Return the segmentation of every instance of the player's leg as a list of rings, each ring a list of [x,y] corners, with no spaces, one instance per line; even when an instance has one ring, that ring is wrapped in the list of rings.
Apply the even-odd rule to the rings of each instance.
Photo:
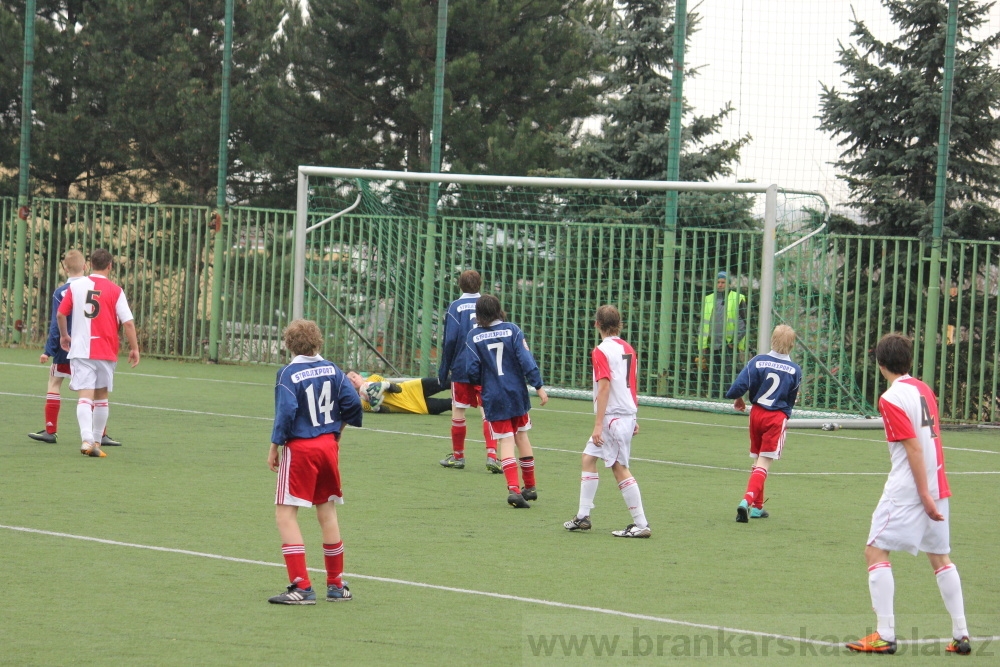
[[[27,434],[34,440],[49,443],[57,442],[58,419],[61,403],[60,391],[63,380],[63,373],[57,373],[57,364],[51,364],[49,374],[44,412],[45,426],[42,430]]]
[[[508,504],[515,508],[531,508],[521,494],[519,482],[517,459],[515,457],[515,436],[516,428],[509,419],[489,423],[493,437],[497,441],[502,470],[508,490]]]
[[[441,466],[452,468],[463,469],[465,465],[464,455],[465,443],[467,432],[465,413],[468,406],[461,394],[462,390],[458,383],[452,383],[452,405],[451,428],[452,453],[440,462]]]
[[[427,407],[427,414],[432,415],[438,415],[452,410],[452,403],[450,399],[438,398],[431,397],[424,400]]]
[[[50,434],[56,435],[58,431],[58,419],[61,406],[61,389],[64,379],[63,374],[57,374],[57,369],[55,364],[50,366],[50,372],[47,389],[45,409],[45,431]]]
[[[948,652],[966,655],[972,652],[969,642],[969,633],[965,616],[964,601],[961,581],[957,568],[950,559],[949,500],[941,499],[936,502],[939,511],[945,516],[945,520],[940,522],[931,521],[927,517],[927,528],[920,546],[927,554],[935,574],[939,590],[945,606],[951,617],[953,626],[952,633],[953,640],[947,647]]]
[[[855,642],[848,643],[846,647],[856,652],[877,653],[896,653],[896,640],[894,626],[893,600],[894,596],[894,582],[888,551],[869,543],[865,550],[865,556],[868,567],[868,581],[872,607],[876,614],[876,632]]]
[[[78,391],[77,417],[80,430],[81,446],[81,453],[89,456],[93,450],[94,446],[93,420],[94,400],[94,389],[82,389]]]
[[[93,433],[95,440],[95,449],[100,448],[102,442],[103,436],[109,416],[109,388],[106,386],[95,389],[94,398],[93,421]]]
[[[289,584],[285,593],[269,598],[271,604],[301,605],[315,604],[315,593],[312,589],[307,568],[304,542],[297,518],[298,507],[311,505],[309,501],[315,488],[316,467],[310,463],[311,452],[307,441],[293,441],[303,445],[294,449],[290,442],[282,448],[277,476],[275,500],[275,519],[282,545],[281,549],[288,576]]]
[[[602,447],[611,448],[609,458],[614,457],[611,467],[624,501],[633,521],[623,530],[611,532],[615,537],[640,538],[647,538],[652,534],[645,515],[638,483],[630,471],[628,464],[630,457],[631,442],[636,423],[635,417],[616,416],[608,421],[605,443]]]
[[[269,598],[271,604],[306,605],[315,604],[315,593],[312,588],[307,568],[304,543],[297,519],[298,506],[278,504],[276,508],[276,522],[282,543],[282,553],[290,583],[285,593]]]
[[[747,484],[744,497],[739,503],[737,511],[737,522],[746,523],[749,518],[768,518],[768,514],[763,508],[765,486],[769,468],[773,460],[779,459],[784,440],[786,419],[783,412],[771,411],[755,406],[751,411],[749,428],[750,436],[750,454],[755,458]]]
[[[589,515],[594,506],[594,501],[599,483],[599,476],[597,467],[598,457],[585,452],[582,456],[582,464],[580,498],[577,514],[571,520],[564,523],[564,528],[571,531],[589,530],[592,526]],[[588,441],[588,447],[592,447],[592,442]]]
[[[481,387],[477,386],[473,386],[475,393],[475,399],[478,406],[482,421],[482,428],[484,436],[487,458],[486,467],[488,471],[494,474],[502,474],[502,468],[497,458],[498,444],[494,437],[489,423],[486,418],[481,396]]]
[[[344,565],[344,547],[341,537],[335,503],[329,502],[316,505],[317,517],[321,527],[323,538],[324,562],[327,573],[327,601],[350,601],[352,597],[349,589],[342,580]]]
[[[521,473],[523,486],[521,493],[525,500],[537,500],[537,493],[535,475],[535,463],[532,450],[526,428],[530,428],[530,422],[525,415],[523,423],[518,422],[514,438],[518,456],[518,463]]]

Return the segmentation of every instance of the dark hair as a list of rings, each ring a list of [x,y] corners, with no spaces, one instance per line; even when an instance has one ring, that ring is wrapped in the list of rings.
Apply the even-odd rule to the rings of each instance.
[[[476,318],[478,326],[484,327],[496,320],[506,320],[507,316],[502,309],[499,300],[493,295],[486,294],[480,297],[476,303]]]
[[[613,305],[602,305],[597,310],[595,316],[595,321],[602,332],[617,335],[621,332],[621,317],[617,308]]]
[[[903,375],[909,373],[912,367],[913,355],[913,343],[909,338],[897,333],[891,333],[883,336],[876,345],[875,356],[878,364],[894,374]]]
[[[476,270],[466,270],[461,273],[459,277],[458,284],[463,293],[473,294],[479,292],[481,285],[481,276]]]
[[[103,248],[98,248],[93,251],[90,256],[90,261],[92,268],[96,271],[102,271],[108,268],[112,262],[112,256],[110,252]]]

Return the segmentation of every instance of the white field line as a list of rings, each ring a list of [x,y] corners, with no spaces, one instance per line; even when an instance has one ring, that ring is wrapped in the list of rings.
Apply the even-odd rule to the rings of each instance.
[[[256,420],[272,422],[272,417],[233,414],[163,407],[114,402],[115,406],[227,418]],[[632,457],[631,460],[666,465],[747,473],[745,468],[731,467]],[[768,474],[780,476],[885,476],[886,472],[776,472]],[[364,427],[362,429],[371,432],[435,439],[450,440],[450,436],[419,433]],[[948,475],[1000,475],[1000,471],[952,472]],[[533,449],[580,455],[582,451],[540,447],[533,447]],[[41,399],[41,396],[8,392],[0,392],[0,396],[9,396]],[[994,454],[1000,453],[986,450],[961,450]],[[469,442],[485,442],[470,438]],[[72,398],[63,397],[64,402]]]
[[[432,584],[385,577],[344,572],[345,577],[428,589],[460,594],[477,596],[620,617],[747,636],[756,636],[822,646],[838,647],[842,644],[808,638],[684,621],[670,618],[556,601]],[[72,539],[102,544],[213,559],[236,563],[284,568],[284,563],[269,562],[180,549],[123,542],[93,537],[15,526],[0,525],[0,529],[60,538]],[[914,644],[936,644],[948,642],[949,638],[939,639],[899,640],[899,643]],[[974,637],[970,640],[979,642],[1000,640],[1000,636]],[[322,568],[309,568],[311,572],[326,573]]]
[[[124,368],[122,374],[153,378],[189,381],[199,381],[243,385],[272,387],[272,383],[261,383],[205,378],[192,378],[166,375],[138,373]],[[659,422],[727,429],[745,430],[745,426],[737,425],[713,424],[694,421],[640,417],[639,421]],[[885,440],[837,435],[825,433],[811,433],[807,431],[796,431],[797,436],[879,443]],[[0,366],[11,366],[29,368],[36,368],[48,371],[48,366],[40,364],[25,364],[9,362],[0,362]],[[584,412],[568,410],[557,410],[550,408],[532,408],[537,411],[569,414],[590,415],[590,412]],[[942,448],[957,451],[965,451],[1000,455],[1000,451],[982,450],[951,447]],[[132,405],[128,407],[148,407],[152,409],[157,409],[150,406],[139,406]],[[25,396],[21,394],[6,394],[8,395]]]
[[[115,372],[118,375],[131,375],[143,377],[189,381],[199,381],[231,384],[269,387],[273,387],[274,383],[263,383],[207,378],[185,377],[155,374],[149,374],[136,372],[129,369],[121,369]],[[42,369],[48,374],[49,364],[27,364],[8,362],[0,362],[0,366],[9,366]]]

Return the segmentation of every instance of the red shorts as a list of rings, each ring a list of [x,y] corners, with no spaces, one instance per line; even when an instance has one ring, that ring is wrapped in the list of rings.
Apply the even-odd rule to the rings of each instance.
[[[502,438],[511,437],[517,432],[530,430],[531,424],[529,416],[526,414],[521,416],[516,417],[506,420],[494,421],[488,422],[494,439],[498,440]]]
[[[454,407],[465,408],[474,408],[479,407],[481,387],[467,383],[459,382],[452,382],[452,399]]]
[[[751,408],[749,425],[750,441],[750,451],[752,458],[759,455],[779,460],[785,439],[787,417],[784,412],[768,410],[755,405]]]
[[[307,507],[332,501],[339,504],[343,503],[339,469],[339,443],[333,434],[327,434],[309,439],[290,439],[284,446],[279,466],[275,504]]]
[[[53,363],[50,368],[50,377],[63,378],[72,376],[70,363],[58,364]]]

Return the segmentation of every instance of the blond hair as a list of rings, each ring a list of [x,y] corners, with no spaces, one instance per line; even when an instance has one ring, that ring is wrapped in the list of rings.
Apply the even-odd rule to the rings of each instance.
[[[774,351],[783,354],[789,354],[794,344],[796,337],[794,329],[787,325],[782,324],[775,327],[772,333],[771,340],[771,346]]]
[[[303,319],[299,319],[290,323],[283,332],[283,338],[286,349],[294,355],[313,356],[319,353],[323,343],[323,336],[315,321]]]
[[[63,260],[64,267],[69,275],[74,276],[82,275],[85,269],[86,261],[81,251],[75,249],[71,249],[65,253]]]

